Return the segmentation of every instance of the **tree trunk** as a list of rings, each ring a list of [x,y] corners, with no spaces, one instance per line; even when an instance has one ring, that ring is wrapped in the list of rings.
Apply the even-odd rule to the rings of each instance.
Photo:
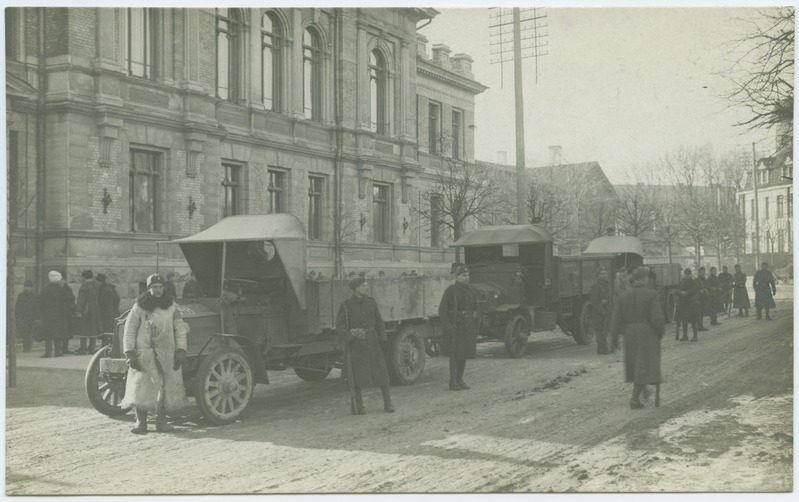
[[[696,258],[697,268],[701,266],[702,263],[701,258],[701,240],[698,236],[695,240],[696,249],[695,250],[695,254]]]

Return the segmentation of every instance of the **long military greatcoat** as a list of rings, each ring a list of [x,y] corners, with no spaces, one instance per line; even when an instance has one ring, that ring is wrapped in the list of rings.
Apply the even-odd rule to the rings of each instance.
[[[74,296],[64,287],[56,283],[50,283],[43,290],[40,296],[40,304],[42,321],[41,334],[41,339],[69,339],[70,335],[69,328],[74,300]]]
[[[678,294],[676,307],[675,311],[674,320],[678,322],[696,322],[699,315],[699,299],[700,291],[699,284],[693,278],[687,277],[683,277],[678,287]]]
[[[722,289],[722,299],[723,303],[727,304],[732,303],[732,290],[733,276],[728,272],[721,272],[718,276],[719,284]]]
[[[774,277],[771,271],[761,269],[756,272],[753,279],[753,287],[755,291],[755,309],[768,308],[775,308],[776,306],[772,295],[776,292],[776,287]]]
[[[380,341],[387,342],[387,337],[383,320],[376,302],[373,298],[367,296],[359,297],[354,295],[341,303],[336,320],[336,329],[342,340],[349,348],[349,355],[354,376],[354,384],[360,388],[390,385],[385,356]],[[366,332],[365,339],[353,338],[349,331],[354,328],[363,328]]]
[[[708,314],[713,314],[723,311],[723,293],[719,277],[711,274],[707,279],[707,284],[709,299],[709,305]]]
[[[597,280],[592,286],[590,292],[591,314],[591,323],[596,328],[607,329],[611,312],[610,283],[606,280]]]
[[[746,309],[750,308],[750,302],[746,285],[746,275],[742,272],[736,272],[733,277],[733,308]]]
[[[449,286],[445,291],[439,305],[439,317],[442,323],[443,333],[441,350],[443,354],[459,360],[471,359],[476,357],[476,339],[478,334],[477,317],[477,297],[475,292],[468,284],[456,283]]]
[[[115,326],[115,320],[119,315],[119,310],[120,298],[117,293],[114,285],[106,283],[101,283],[98,289],[98,303],[101,325],[103,333],[113,333]]]
[[[81,336],[97,336],[103,332],[98,301],[98,284],[95,280],[90,280],[81,285],[78,293],[76,309],[81,315],[79,323]]]
[[[633,285],[620,295],[614,306],[612,330],[615,333],[623,333],[624,345],[625,377],[627,382],[633,382],[637,384],[654,384],[662,382],[661,371],[661,348],[660,341],[664,333],[665,321],[658,293],[642,285]]]

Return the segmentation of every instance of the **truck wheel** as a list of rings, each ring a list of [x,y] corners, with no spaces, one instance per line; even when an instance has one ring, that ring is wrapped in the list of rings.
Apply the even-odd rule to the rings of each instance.
[[[520,314],[516,314],[507,323],[505,331],[505,346],[509,355],[514,358],[522,357],[525,353],[527,343],[529,334],[529,329],[526,319]]]
[[[103,375],[100,374],[100,358],[110,357],[112,347],[108,345],[103,347],[94,354],[87,368],[85,375],[85,387],[88,399],[96,410],[107,416],[117,416],[126,414],[131,408],[123,408],[119,406],[125,394],[127,373]]]
[[[429,338],[425,338],[425,351],[428,356],[433,357],[440,355],[441,350],[440,341]]]
[[[254,384],[252,372],[245,356],[240,351],[229,349],[221,349],[207,356],[200,365],[195,378],[195,399],[203,415],[214,424],[220,425],[232,422],[242,413],[247,406],[252,395]]]
[[[591,323],[591,304],[589,300],[585,300],[582,304],[579,310],[579,316],[573,319],[573,337],[578,344],[585,345],[590,344],[593,340],[595,336],[594,329]]]
[[[394,338],[391,342],[387,356],[389,373],[392,383],[400,385],[409,385],[415,382],[421,375],[425,364],[425,341],[417,326],[410,324],[406,324]]]
[[[296,375],[303,380],[307,382],[314,382],[323,381],[332,370],[334,362],[332,354],[321,353],[307,356],[300,357],[293,369]]]

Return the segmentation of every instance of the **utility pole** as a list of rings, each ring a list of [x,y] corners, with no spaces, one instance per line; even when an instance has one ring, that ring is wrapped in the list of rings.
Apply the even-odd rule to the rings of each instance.
[[[547,26],[539,24],[538,20],[546,18],[546,14],[539,14],[539,8],[522,8],[515,7],[511,9],[505,8],[490,8],[489,25],[493,39],[491,44],[492,63],[500,63],[502,72],[502,63],[512,58],[514,63],[515,114],[516,138],[516,195],[517,224],[527,223],[526,209],[527,195],[527,186],[525,172],[525,151],[522,58],[533,57],[536,61],[536,83],[538,69],[537,58],[548,54],[538,50],[548,44],[539,42],[539,38],[547,37],[546,33],[539,34],[538,30]],[[512,52],[505,46],[512,43]],[[522,40],[532,40],[525,43],[523,48]]]
[[[754,270],[757,271],[760,260],[759,255],[760,250],[759,217],[758,185],[757,172],[757,162],[755,142],[752,143],[753,165],[753,185],[754,209],[755,231],[755,238],[753,244],[755,252],[755,259]]]

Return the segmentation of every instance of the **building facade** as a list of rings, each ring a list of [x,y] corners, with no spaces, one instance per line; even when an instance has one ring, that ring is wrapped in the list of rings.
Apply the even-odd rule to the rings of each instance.
[[[29,278],[42,285],[49,270],[60,270],[74,287],[84,269],[106,274],[125,299],[135,298],[153,268],[177,272],[179,284],[188,278],[188,268],[178,248],[156,243],[199,232],[229,215],[290,212],[306,223],[308,270],[326,276],[361,271],[393,275],[414,267],[420,272],[449,269],[453,254],[431,238],[431,226],[413,211],[429,170],[445,156],[474,160],[474,95],[486,89],[473,79],[470,57],[436,45],[428,56],[425,39],[416,33],[417,22],[431,22],[438,12],[429,8],[384,9],[334,8],[15,8],[6,10],[7,129],[9,177],[10,293]]]

